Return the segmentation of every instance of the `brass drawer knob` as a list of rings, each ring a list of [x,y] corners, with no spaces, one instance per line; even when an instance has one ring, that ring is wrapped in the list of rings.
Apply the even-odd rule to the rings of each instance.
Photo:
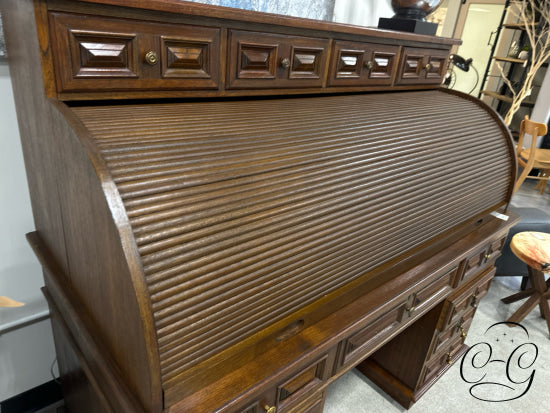
[[[288,58],[282,58],[280,62],[280,66],[286,69],[288,69],[290,66],[290,59]]]
[[[264,408],[266,412],[267,413],[276,413],[277,410],[275,406],[271,406],[271,408],[269,405],[265,405]]]
[[[486,260],[489,260],[491,258],[491,254],[485,254],[484,256]]]
[[[154,51],[150,51],[146,53],[145,57],[145,61],[152,66],[158,63],[158,56]]]
[[[475,308],[477,308],[478,304],[478,298],[477,294],[473,294],[472,297],[471,306]]]
[[[427,63],[424,67],[425,70],[427,71],[431,70],[432,66],[430,63]]]
[[[446,356],[446,363],[450,365],[452,365],[453,364],[452,357],[450,353],[447,353]]]
[[[374,63],[371,61],[366,61],[364,65],[366,69],[370,70],[374,67]]]
[[[416,306],[410,306],[412,307],[405,308],[405,312],[406,310],[408,314],[410,317],[415,310],[416,310]]]
[[[463,339],[466,338],[466,334],[467,336],[466,332],[462,326],[459,326],[459,328],[461,332],[461,336]]]

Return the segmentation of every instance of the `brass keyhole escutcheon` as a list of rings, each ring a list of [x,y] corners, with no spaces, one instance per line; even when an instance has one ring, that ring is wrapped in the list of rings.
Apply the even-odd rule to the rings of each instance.
[[[280,62],[280,66],[286,69],[288,69],[290,66],[290,59],[288,58],[282,58]]]
[[[374,67],[374,63],[372,61],[368,61],[364,63],[366,64],[364,65],[366,69],[370,70]]]
[[[154,51],[150,51],[146,53],[145,57],[145,61],[152,66],[158,63],[159,59],[158,60],[158,56]]]

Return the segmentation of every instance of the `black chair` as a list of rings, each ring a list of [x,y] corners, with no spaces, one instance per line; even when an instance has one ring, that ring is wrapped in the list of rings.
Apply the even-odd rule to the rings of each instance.
[[[525,231],[534,231],[550,233],[550,215],[543,211],[535,208],[521,207],[510,207],[510,210],[520,215],[522,218],[520,222],[510,229],[507,239],[503,247],[501,256],[495,261],[496,271],[496,276],[522,276],[521,290],[527,288],[528,276],[527,266],[512,253],[509,246],[511,238],[517,233]]]

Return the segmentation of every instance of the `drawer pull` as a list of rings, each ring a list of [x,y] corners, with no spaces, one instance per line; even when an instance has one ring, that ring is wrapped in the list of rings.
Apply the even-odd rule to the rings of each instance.
[[[486,260],[489,260],[491,258],[491,254],[485,254],[484,256]]]
[[[466,332],[462,326],[460,324],[459,328],[461,332],[461,336],[463,339],[466,338],[466,334],[467,336]]]
[[[453,364],[452,357],[450,353],[447,353],[446,358],[446,362],[447,364],[451,365]]]
[[[371,61],[366,61],[364,65],[366,69],[370,70],[374,67],[374,63]]]
[[[276,413],[277,410],[275,406],[271,406],[271,408],[269,405],[265,405],[264,408],[266,412],[267,413]]]
[[[416,310],[416,306],[412,306],[412,307],[405,308],[405,309],[407,312],[410,317],[415,310]]]
[[[290,66],[290,59],[288,58],[282,58],[280,62],[280,66],[284,68],[284,69],[288,69]]]
[[[427,63],[424,67],[424,69],[427,71],[431,70],[432,66],[429,62],[428,65]]]
[[[149,65],[153,66],[158,63],[158,55],[153,51],[148,51],[145,56],[145,60]]]
[[[478,304],[478,298],[477,294],[473,294],[472,297],[471,305],[473,308],[477,308]]]

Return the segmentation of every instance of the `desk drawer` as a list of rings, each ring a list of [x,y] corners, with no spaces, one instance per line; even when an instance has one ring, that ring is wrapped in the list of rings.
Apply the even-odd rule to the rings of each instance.
[[[446,301],[440,318],[438,324],[437,330],[444,331],[453,326],[457,325],[461,317],[470,310],[477,308],[480,300],[487,293],[495,273],[496,269],[492,267],[454,292]]]
[[[400,326],[402,317],[406,303],[403,301],[351,336],[341,344],[340,366],[351,364],[358,362],[365,357],[381,342]]]
[[[484,245],[466,258],[463,263],[456,283],[457,286],[466,281],[480,272],[490,263],[494,262],[500,255],[501,251],[506,239],[506,235],[496,240]]]
[[[278,412],[321,412],[324,402],[325,392],[320,389],[326,381],[330,378],[334,364],[336,349],[333,349],[316,361],[304,367],[298,369],[287,377],[281,384],[271,387],[271,389],[265,392],[254,402],[239,410],[239,413],[260,413],[272,410]]]
[[[428,354],[435,354],[440,352],[447,345],[455,340],[459,337],[464,341],[466,337],[472,322],[475,311],[476,310],[472,308],[472,309],[463,314],[457,321],[456,324],[451,325],[445,330],[435,334],[432,346]]]
[[[459,359],[463,352],[463,340],[461,337],[457,337],[444,347],[443,347],[442,351],[433,356],[426,364],[418,387],[428,384],[438,376],[438,375],[446,370]]]
[[[457,273],[457,268],[453,268],[452,270],[445,272],[427,285],[411,295],[409,298],[407,306],[404,315],[404,319],[412,317],[426,310],[442,300],[443,297],[451,291],[453,283]]]
[[[292,409],[300,403],[312,393],[322,386],[324,382],[329,379],[332,373],[335,359],[336,349],[333,349],[322,358],[302,369],[289,377],[281,384],[277,387],[276,398],[277,411],[284,411]],[[316,404],[312,401],[312,405]],[[319,393],[320,397],[323,394]]]
[[[174,89],[217,89],[219,84],[220,29],[207,27],[145,22],[126,19],[99,17],[54,12],[50,14],[50,25],[52,29],[52,46],[54,51],[57,88],[60,92]]]
[[[331,59],[329,83],[332,86],[356,86],[379,85],[391,85],[397,68],[399,47],[395,46],[355,42],[336,41],[334,47],[334,51]]]
[[[329,40],[294,36],[286,36],[273,34],[231,30],[229,36],[228,88],[269,88],[292,87],[322,87],[326,76]]]
[[[448,51],[444,50],[426,49],[411,47],[404,47],[399,64],[399,71],[396,84],[400,85],[415,84],[441,84],[447,68]]]

